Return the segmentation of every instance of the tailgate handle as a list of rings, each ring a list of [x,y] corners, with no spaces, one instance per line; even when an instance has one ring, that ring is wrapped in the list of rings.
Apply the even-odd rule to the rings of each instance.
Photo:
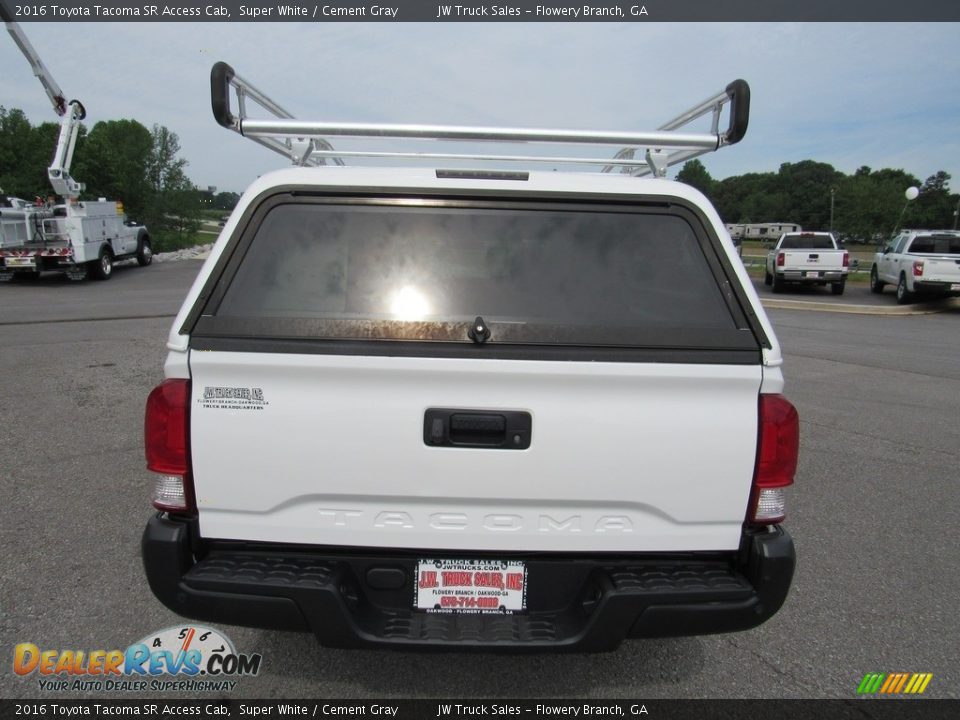
[[[474,435],[485,436],[504,436],[506,429],[506,421],[503,415],[463,414],[455,414],[450,416],[450,435],[454,434],[469,437]]]
[[[457,409],[431,408],[425,411],[423,433],[424,443],[430,446],[476,448],[525,449],[529,447],[531,435],[531,418],[529,413],[520,411],[485,411]]]

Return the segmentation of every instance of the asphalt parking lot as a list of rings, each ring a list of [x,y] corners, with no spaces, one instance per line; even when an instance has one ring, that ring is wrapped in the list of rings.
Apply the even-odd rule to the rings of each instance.
[[[787,393],[800,411],[802,444],[797,484],[790,492],[787,526],[796,540],[799,564],[793,589],[782,612],[760,628],[741,634],[628,642],[615,652],[601,655],[521,656],[345,651],[320,648],[311,636],[222,626],[240,651],[263,654],[263,672],[243,680],[229,697],[812,697],[851,698],[866,672],[931,672],[927,697],[960,697],[960,671],[956,669],[960,564],[954,532],[960,521],[960,427],[956,405],[960,395],[960,312],[952,301],[927,314],[892,316],[769,309],[786,357]],[[54,276],[0,286],[0,543],[0,653],[0,697],[41,697],[35,677],[23,678],[12,673],[13,646],[26,641],[51,649],[121,649],[152,632],[183,622],[152,597],[140,567],[139,538],[150,511],[141,440],[143,403],[149,390],[161,379],[166,336],[174,314],[200,263],[188,260],[145,268],[119,266],[110,283],[67,283]],[[842,298],[815,292],[817,301],[861,303],[850,287]],[[892,295],[874,299],[896,308]]]
[[[919,296],[916,302],[904,305],[897,305],[894,288],[888,286],[880,295],[871,292],[868,285],[860,283],[847,283],[844,294],[839,296],[833,295],[829,287],[795,284],[786,286],[783,292],[776,293],[760,279],[754,278],[753,284],[766,307],[782,309],[803,309],[823,311],[833,311],[857,314],[882,314],[896,316],[937,313],[960,307],[960,300],[953,298],[942,298],[935,296]]]
[[[895,295],[889,287],[883,294],[873,294],[866,284],[855,283],[849,283],[846,287],[843,295],[837,296],[833,295],[829,285],[823,286],[794,284],[786,286],[782,293],[773,293],[772,288],[765,285],[762,279],[754,279],[753,284],[763,298],[817,302],[835,302],[847,305],[866,305],[880,307],[896,307]]]

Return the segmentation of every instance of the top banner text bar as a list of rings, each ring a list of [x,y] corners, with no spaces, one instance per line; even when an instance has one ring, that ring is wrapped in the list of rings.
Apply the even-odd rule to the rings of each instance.
[[[60,2],[19,2],[0,0],[0,13],[5,21],[28,22],[431,22],[777,22],[929,22],[960,21],[960,3],[955,0],[782,0],[645,0],[588,3],[556,2],[537,3],[529,0],[452,3],[435,0],[385,0],[381,4],[358,0],[333,0],[329,2],[273,2],[264,0],[203,2],[181,0],[169,3],[147,3],[124,0],[64,0]]]

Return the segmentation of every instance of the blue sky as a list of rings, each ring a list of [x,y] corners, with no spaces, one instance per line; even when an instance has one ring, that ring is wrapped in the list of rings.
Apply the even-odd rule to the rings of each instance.
[[[861,166],[902,168],[922,179],[942,169],[954,176],[953,190],[960,189],[960,24],[938,24],[582,23],[396,24],[190,23],[28,23],[21,25],[68,96],[85,102],[89,123],[130,116],[148,125],[158,121],[179,134],[190,177],[199,185],[241,191],[259,174],[284,165],[284,159],[215,125],[209,109],[209,68],[222,59],[303,120],[524,126],[635,131],[649,130],[741,77],[750,83],[753,97],[749,132],[741,144],[701,158],[714,177],[777,169],[780,163],[814,158],[849,173]],[[55,119],[43,91],[9,36],[0,40],[0,106],[23,108],[33,122]]]

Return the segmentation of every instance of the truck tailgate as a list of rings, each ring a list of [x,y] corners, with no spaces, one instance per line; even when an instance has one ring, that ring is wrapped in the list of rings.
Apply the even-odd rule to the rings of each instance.
[[[792,250],[784,251],[785,255],[783,267],[777,269],[786,270],[842,270],[844,251],[830,250]]]
[[[916,278],[924,281],[939,282],[960,283],[960,258],[939,258],[923,257],[923,274],[921,278]]]
[[[757,439],[757,399],[762,373],[760,365],[511,361],[461,358],[371,357],[192,350],[192,469],[203,537],[346,546],[522,551],[648,551],[727,550],[737,548],[751,484]],[[531,437],[528,449],[433,447],[424,442],[424,416],[428,408],[525,411],[531,415]]]

